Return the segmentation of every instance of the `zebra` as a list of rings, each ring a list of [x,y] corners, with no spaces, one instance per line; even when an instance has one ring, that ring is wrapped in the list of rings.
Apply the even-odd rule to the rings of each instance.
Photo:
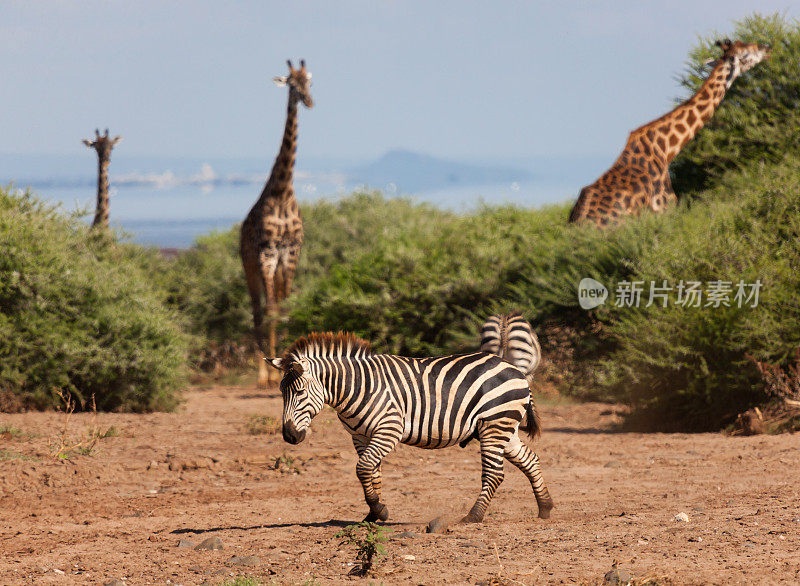
[[[528,321],[518,312],[512,312],[507,314],[496,314],[488,318],[481,329],[481,350],[492,353],[519,368],[529,379],[541,361],[541,348],[537,337]]]
[[[437,449],[465,443],[476,437],[480,442],[482,475],[480,496],[462,522],[481,522],[496,490],[503,480],[503,458],[507,459],[524,473],[531,483],[538,507],[538,517],[547,519],[554,503],[542,478],[538,456],[521,441],[517,430],[525,412],[529,422],[528,431],[532,438],[540,432],[540,426],[527,382],[519,370],[490,353],[480,352],[438,357],[414,358],[374,353],[369,343],[349,333],[314,333],[296,340],[281,357],[270,360],[274,366],[284,372],[280,385],[283,400],[282,431],[284,440],[292,445],[302,442],[311,421],[326,404],[336,410],[340,420],[351,435],[358,458],[356,470],[369,511],[365,521],[388,520],[388,509],[381,499],[381,463],[398,443],[429,449]]]

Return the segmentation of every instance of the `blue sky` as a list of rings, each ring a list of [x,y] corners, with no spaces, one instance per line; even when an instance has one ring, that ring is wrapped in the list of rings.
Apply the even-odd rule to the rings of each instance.
[[[285,73],[285,58],[305,58],[313,74],[315,109],[301,112],[301,156],[373,158],[392,148],[400,147],[451,158],[492,159],[553,155],[616,155],[629,130],[670,109],[681,92],[676,79],[697,36],[732,30],[731,22],[751,13],[756,3],[740,0],[573,2],[319,2],[55,1],[5,0],[0,7],[0,153],[83,153],[80,141],[100,125],[124,136],[128,154],[215,157],[274,157],[283,123],[286,94],[269,80]],[[789,1],[758,0],[761,13],[780,11],[797,16]]]

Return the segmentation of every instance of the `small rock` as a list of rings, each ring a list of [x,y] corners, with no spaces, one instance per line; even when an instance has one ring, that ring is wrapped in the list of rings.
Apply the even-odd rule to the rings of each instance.
[[[56,574],[59,575],[64,575],[65,573],[65,572],[59,569],[54,568],[52,571]]]
[[[604,468],[617,468],[621,466],[620,462],[614,461],[608,461],[604,466]]]
[[[689,520],[689,516],[684,512],[680,512],[673,517],[673,521],[680,522],[688,522]]]
[[[426,528],[426,533],[432,533],[437,534],[446,533],[448,530],[448,524],[444,517],[437,517],[429,522]]]
[[[648,544],[648,540],[638,539],[637,543],[640,545],[644,545]]]
[[[414,533],[409,531],[404,531],[402,532],[391,536],[391,539],[395,539],[416,538],[417,536],[418,535]]]
[[[223,543],[219,537],[209,537],[194,547],[195,550],[219,550],[223,549]]]
[[[465,541],[461,543],[460,542],[460,547],[463,547],[479,549],[485,549],[485,545],[482,544],[482,543],[470,541]]]
[[[231,558],[228,562],[230,565],[250,567],[254,567],[261,564],[261,561],[258,557],[250,555],[252,556],[240,556],[242,557],[235,556]]]
[[[185,539],[180,539],[178,544],[177,547],[180,548],[191,548],[195,547],[195,543],[193,541]]]
[[[155,469],[159,467],[159,463],[157,461],[153,460],[154,461],[150,461],[147,467],[148,470]]]
[[[604,583],[613,585],[626,584],[633,579],[630,573],[625,570],[617,568],[614,568],[608,572],[604,576]]]
[[[688,539],[689,542],[693,542],[697,543],[702,542],[702,537],[697,536],[693,536]]]
[[[409,561],[413,561],[416,559],[414,555],[404,555],[403,558],[404,560]]]
[[[124,581],[116,579],[112,579],[104,584],[104,586],[126,586],[126,584]]]

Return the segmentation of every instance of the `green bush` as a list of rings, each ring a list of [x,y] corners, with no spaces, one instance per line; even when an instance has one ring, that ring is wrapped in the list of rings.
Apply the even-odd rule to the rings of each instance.
[[[707,204],[695,204],[689,213],[673,214],[667,230],[637,262],[634,280],[677,283],[681,280],[718,281],[762,283],[758,307],[739,307],[731,301],[731,306],[691,308],[675,306],[619,310],[606,317],[606,334],[613,350],[597,364],[597,384],[613,396],[637,407],[635,417],[650,428],[654,426],[689,429],[714,429],[730,421],[739,413],[766,400],[759,374],[747,355],[770,362],[785,363],[800,344],[800,246],[800,159],[793,156],[781,164],[742,174],[731,174],[719,187],[704,193]]]
[[[58,390],[68,391],[86,406],[93,394],[98,408],[139,411],[171,408],[177,402],[173,391],[183,383],[187,340],[176,323],[178,316],[163,306],[160,292],[154,289],[130,245],[115,245],[111,238],[90,231],[76,217],[68,217],[30,195],[13,195],[7,190],[0,190],[0,306],[0,394],[18,407],[46,408],[59,405]]]
[[[709,67],[704,65],[704,61],[717,58],[721,52],[714,42],[727,37],[744,41],[771,45],[773,49],[771,57],[737,79],[727,93],[714,115],[708,123],[676,158],[672,166],[674,188],[679,192],[704,188],[717,184],[728,170],[745,168],[761,162],[777,162],[787,153],[797,152],[800,142],[800,20],[789,20],[778,14],[766,16],[756,14],[735,24],[733,32],[724,34],[714,34],[703,39],[690,51],[687,69],[680,79],[682,86],[692,93],[696,92],[708,74]]]

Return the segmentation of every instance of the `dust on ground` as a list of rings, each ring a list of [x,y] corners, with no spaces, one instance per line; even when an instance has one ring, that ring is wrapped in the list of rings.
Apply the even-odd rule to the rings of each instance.
[[[90,425],[104,432],[115,428],[91,450],[74,449],[66,458],[53,458],[54,444],[63,431],[64,416],[55,412],[0,415],[0,506],[0,584],[46,584],[105,583],[115,578],[129,584],[219,584],[234,577],[253,576],[265,583],[495,583],[499,584],[600,583],[616,563],[623,577],[677,584],[800,583],[800,435],[729,437],[722,434],[647,434],[614,432],[621,408],[602,404],[540,404],[545,433],[534,445],[556,505],[550,520],[539,520],[531,486],[518,470],[506,465],[506,476],[482,525],[457,526],[447,535],[425,535],[424,526],[437,515],[464,515],[479,494],[479,445],[433,451],[400,446],[384,463],[384,499],[390,510],[388,556],[378,561],[373,578],[350,578],[356,552],[334,536],[344,525],[360,521],[367,511],[355,472],[355,451],[332,410],[326,409],[317,417],[305,442],[295,447],[284,443],[273,418],[280,420],[281,400],[276,392],[261,392],[250,386],[220,386],[186,392],[184,405],[176,413],[73,415],[67,434],[79,438]],[[194,549],[207,538],[219,538],[223,549]],[[683,512],[689,521],[674,519]]]

